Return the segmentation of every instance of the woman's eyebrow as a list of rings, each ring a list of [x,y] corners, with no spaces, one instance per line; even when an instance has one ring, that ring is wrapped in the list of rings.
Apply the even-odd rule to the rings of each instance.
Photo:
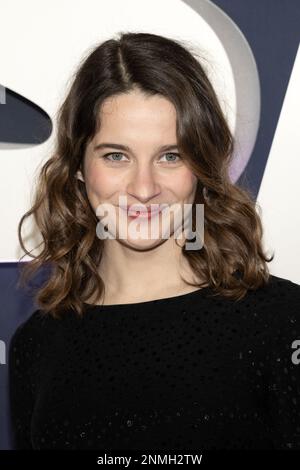
[[[98,144],[94,147],[94,151],[105,148],[110,148],[119,149],[127,151],[130,151],[130,148],[127,146],[121,144],[105,142],[106,143],[102,143]],[[178,148],[177,144],[172,144],[170,145],[164,145],[158,148],[158,151],[166,151],[171,150],[178,149]]]

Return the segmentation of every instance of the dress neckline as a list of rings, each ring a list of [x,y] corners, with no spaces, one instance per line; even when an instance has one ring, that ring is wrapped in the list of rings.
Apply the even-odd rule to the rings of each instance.
[[[184,300],[207,293],[210,289],[209,285],[187,293],[174,296],[167,297],[145,301],[129,303],[111,304],[95,304],[83,303],[85,308],[94,309],[103,309],[126,308],[130,308],[148,306],[167,303],[177,301]]]

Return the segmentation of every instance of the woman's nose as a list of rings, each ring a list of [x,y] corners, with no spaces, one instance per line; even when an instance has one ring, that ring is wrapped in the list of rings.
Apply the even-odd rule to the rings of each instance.
[[[156,175],[152,168],[146,166],[138,169],[134,172],[133,172],[127,185],[127,193],[131,196],[143,203],[146,203],[150,200],[155,198],[161,191],[160,184]]]

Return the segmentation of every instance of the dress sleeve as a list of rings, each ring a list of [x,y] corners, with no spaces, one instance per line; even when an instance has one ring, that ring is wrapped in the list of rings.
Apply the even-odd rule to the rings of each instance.
[[[9,394],[12,431],[15,449],[32,449],[31,436],[30,428],[34,402],[31,384],[30,369],[33,360],[32,353],[32,346],[33,338],[25,322],[17,328],[10,342],[9,353]]]
[[[268,384],[268,401],[271,424],[271,436],[273,443],[275,449],[296,449],[300,450],[300,286],[296,284],[292,283],[292,289],[286,291],[284,302],[279,306],[279,310],[273,314],[279,318],[278,323],[274,317],[275,331],[271,327],[272,337],[270,351],[268,352],[270,361]]]

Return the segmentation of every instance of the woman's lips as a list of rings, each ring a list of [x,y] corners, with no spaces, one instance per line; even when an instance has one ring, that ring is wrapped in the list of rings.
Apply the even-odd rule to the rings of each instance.
[[[162,208],[153,208],[152,210],[150,209],[146,211],[144,210],[136,210],[134,209],[130,210],[130,208],[123,208],[122,206],[122,209],[126,211],[129,218],[135,219],[139,217],[140,218],[150,219],[155,216],[159,214],[162,210]]]
[[[150,212],[144,213],[146,212],[137,213],[133,215],[129,215],[128,213],[128,217],[133,219],[140,218],[146,219],[150,219],[155,216],[159,214],[160,211],[155,211],[157,212]]]

